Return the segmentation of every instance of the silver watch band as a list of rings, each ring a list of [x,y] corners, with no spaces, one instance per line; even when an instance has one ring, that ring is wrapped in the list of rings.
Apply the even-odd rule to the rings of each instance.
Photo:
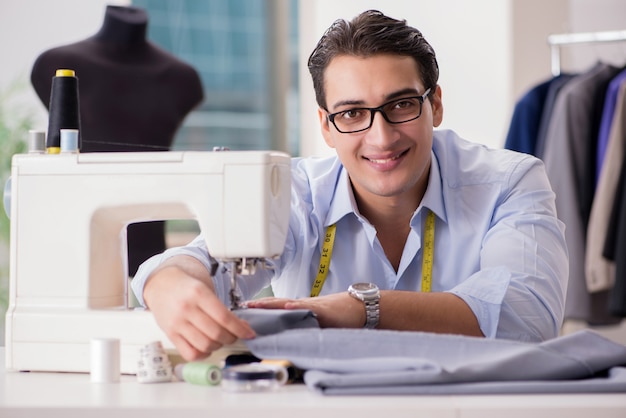
[[[371,298],[367,298],[363,300],[364,304],[365,304],[366,318],[365,328],[373,329],[378,325],[380,317],[379,296],[378,294],[376,297]]]
[[[380,317],[380,292],[377,286],[372,283],[355,283],[349,287],[348,292],[351,296],[363,302],[364,304],[366,319],[364,327],[372,329],[378,325]]]

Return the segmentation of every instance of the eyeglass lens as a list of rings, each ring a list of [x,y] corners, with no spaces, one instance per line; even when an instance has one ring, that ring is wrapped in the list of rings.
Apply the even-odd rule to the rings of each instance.
[[[339,131],[345,133],[351,133],[365,130],[371,127],[376,111],[381,112],[386,121],[390,123],[401,123],[416,119],[421,115],[422,105],[423,100],[421,96],[396,99],[377,108],[355,108],[329,115],[331,120]]]

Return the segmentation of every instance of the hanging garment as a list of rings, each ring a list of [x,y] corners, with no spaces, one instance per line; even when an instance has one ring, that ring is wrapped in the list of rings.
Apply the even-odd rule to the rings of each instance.
[[[626,80],[626,69],[623,69],[620,73],[611,80],[607,88],[605,100],[603,105],[601,119],[598,134],[598,139],[596,157],[596,186],[598,182],[607,147],[611,129],[617,104],[620,87]]]
[[[544,157],[546,137],[549,125],[556,100],[557,97],[562,88],[572,79],[577,75],[573,74],[561,74],[550,83],[544,104],[542,114],[540,119],[535,147],[535,154],[539,159]]]
[[[569,252],[569,279],[565,311],[565,319],[575,319],[584,320],[591,324],[612,324],[619,321],[607,313],[608,295],[605,291],[591,294],[587,290],[584,269],[586,231],[585,210],[582,206],[580,188],[590,159],[595,163],[595,152],[591,158],[588,154],[590,140],[596,143],[598,121],[592,120],[595,113],[594,108],[598,91],[605,91],[608,83],[617,73],[619,69],[608,64],[598,63],[590,70],[570,80],[561,90],[556,99],[546,138],[544,161],[547,173],[556,196],[557,215],[566,225],[565,234]]]
[[[614,202],[618,192],[618,180],[624,164],[624,154],[626,150],[626,82],[622,82],[617,95],[616,105],[607,144],[606,155],[603,160],[597,187],[587,228],[585,263],[585,274],[587,289],[591,292],[607,291],[613,287],[615,279],[615,262],[603,256],[603,252],[608,231],[615,230],[615,226],[608,226]]]
[[[614,201],[607,235],[603,252],[603,256],[615,263],[615,278],[613,286],[610,292],[609,305],[609,312],[613,315],[621,317],[626,317],[626,275],[626,261],[622,255],[626,252],[626,214],[623,212],[626,207],[626,165],[622,164],[617,190]]]
[[[505,143],[505,148],[534,155],[541,116],[544,108],[544,103],[551,83],[559,77],[552,78],[537,85],[532,88],[525,94],[521,98],[516,104],[514,109]]]

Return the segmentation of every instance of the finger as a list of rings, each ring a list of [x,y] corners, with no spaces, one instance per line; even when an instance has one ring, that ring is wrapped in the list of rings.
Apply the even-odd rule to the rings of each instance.
[[[226,332],[223,336],[219,331],[208,330],[209,332],[195,325],[192,320],[180,325],[179,333],[186,343],[201,355],[206,356],[225,345],[233,343],[236,341],[236,337],[233,336]],[[217,329],[217,324],[212,327]]]
[[[185,310],[184,315],[185,319],[194,323],[194,325],[207,335],[219,338],[226,338],[226,340],[218,340],[225,344],[231,338],[227,336],[222,336],[221,331],[214,327],[214,323],[225,329],[236,338],[249,339],[253,338],[257,335],[247,322],[242,320],[230,311],[221,301],[214,292],[204,285],[186,286],[188,287],[184,290],[192,295],[186,299],[194,301],[186,306],[179,306],[178,310]]]
[[[182,335],[178,334],[168,336],[169,338],[176,348],[179,354],[187,361],[193,361],[201,359],[207,356],[207,354],[197,349],[188,342]]]
[[[195,321],[195,325],[212,338],[224,344],[230,344],[239,338],[244,339],[251,339],[255,337],[256,333],[248,323],[237,316],[229,309],[212,293],[206,302],[199,305],[200,311],[198,316],[192,316]]]
[[[293,301],[289,299],[280,298],[268,297],[267,298],[263,298],[255,300],[249,301],[245,304],[250,308],[273,309],[284,309],[286,304]]]

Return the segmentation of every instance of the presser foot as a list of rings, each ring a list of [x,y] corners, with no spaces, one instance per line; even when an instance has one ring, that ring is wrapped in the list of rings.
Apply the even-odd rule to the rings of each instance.
[[[246,306],[243,302],[241,297],[237,294],[235,288],[231,289],[229,293],[230,303],[230,310],[232,311],[246,308]]]

